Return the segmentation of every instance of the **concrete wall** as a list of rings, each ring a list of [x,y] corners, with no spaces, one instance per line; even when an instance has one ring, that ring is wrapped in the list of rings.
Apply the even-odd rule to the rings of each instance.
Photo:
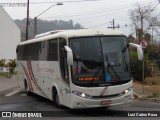
[[[21,32],[17,25],[14,22],[11,18],[1,6],[0,7],[0,59],[4,58],[5,59],[15,59],[16,57],[16,47],[19,42],[20,42],[21,36]],[[15,13],[16,15],[16,10]]]

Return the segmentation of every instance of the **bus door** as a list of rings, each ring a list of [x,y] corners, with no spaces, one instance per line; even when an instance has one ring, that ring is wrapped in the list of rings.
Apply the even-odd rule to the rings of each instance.
[[[61,94],[61,96],[64,104],[67,106],[69,105],[71,100],[70,101],[71,97],[70,83],[69,80],[69,68],[67,64],[67,61],[66,52],[64,48],[65,45],[66,47],[66,39],[62,38],[59,38],[59,56],[60,68],[62,79],[62,83],[60,87],[61,87],[62,96]]]

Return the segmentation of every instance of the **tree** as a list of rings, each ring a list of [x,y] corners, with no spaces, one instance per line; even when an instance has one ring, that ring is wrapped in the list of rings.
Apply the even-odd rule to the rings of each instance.
[[[70,29],[82,29],[83,27],[78,23],[76,23],[74,24],[73,20],[66,21],[60,20],[51,20],[49,21],[45,20],[37,19],[37,32],[38,34],[54,30]],[[26,19],[22,19],[24,20],[15,20],[16,24],[18,25],[21,30],[21,36],[22,41],[25,41],[25,31]],[[30,22],[29,27],[29,39],[34,38],[34,25],[34,21],[35,20],[31,19],[28,21],[33,21],[33,22]]]
[[[0,62],[0,68],[3,72],[3,68],[5,67],[5,62],[6,60],[5,59],[1,59]]]
[[[135,8],[129,11],[130,18],[131,22],[131,28],[134,34],[135,32],[136,36],[136,40],[133,42],[138,43],[143,39],[144,39],[148,42],[148,46],[147,47],[144,51],[144,74],[145,76],[150,75],[152,75],[153,70],[152,68],[156,66],[156,61],[158,61],[158,55],[155,51],[155,46],[152,44],[151,46],[150,43],[153,43],[153,37],[154,39],[153,33],[156,34],[154,33],[160,34],[160,14],[158,13],[156,13],[156,7],[158,4],[157,5],[153,4],[150,4],[150,3],[146,5],[147,4],[143,5],[138,3],[136,5],[135,3]],[[134,60],[133,62],[132,60],[132,72],[135,79],[140,80],[142,79],[142,62],[140,61],[135,61],[135,57],[136,59],[135,53],[131,53],[131,59]],[[135,49],[131,49],[133,50]],[[132,51],[134,52],[136,51]],[[130,37],[131,39],[131,36]],[[133,38],[132,39],[133,41]]]
[[[75,29],[77,29],[84,28],[78,23],[76,23],[75,25]]]
[[[147,33],[144,34],[144,39],[149,43],[151,40],[151,34]]]
[[[8,63],[7,64],[7,65],[9,68],[10,73],[14,74],[15,73],[16,63],[16,59],[12,59],[14,60],[10,59]]]
[[[136,29],[136,36],[138,40],[140,40],[143,38],[143,30],[141,29]],[[141,41],[139,41],[139,42],[140,42]]]
[[[129,35],[128,38],[128,42],[135,42],[135,37],[132,36],[134,35]]]
[[[153,31],[159,34],[160,34],[159,27],[160,29],[160,14],[158,14],[154,11],[156,11],[156,6],[152,4],[148,3],[150,4],[144,5],[138,3],[136,4],[135,5],[136,8],[135,8],[131,10],[129,10],[129,14],[131,22],[131,27],[133,31],[136,31],[133,33],[136,33],[136,37],[137,39],[141,39],[144,35],[146,33],[152,32],[151,35],[153,32]]]

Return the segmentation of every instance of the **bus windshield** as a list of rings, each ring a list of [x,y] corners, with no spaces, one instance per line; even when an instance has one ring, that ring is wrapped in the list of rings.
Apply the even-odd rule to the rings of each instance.
[[[73,84],[80,86],[86,87],[101,86],[112,85],[116,85],[126,83],[130,81],[131,80],[130,69],[130,62],[128,48],[127,40],[125,36],[102,36],[96,37],[98,36],[91,36],[93,37],[88,37],[70,38],[69,41],[70,46],[73,52],[74,59],[74,63],[71,67],[72,71],[72,80]],[[78,60],[77,58],[78,55]]]

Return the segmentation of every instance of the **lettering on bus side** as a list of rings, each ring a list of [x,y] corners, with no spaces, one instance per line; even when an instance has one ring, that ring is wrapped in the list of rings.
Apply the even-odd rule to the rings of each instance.
[[[71,90],[66,88],[64,88],[66,96],[67,94],[71,94]]]
[[[53,74],[54,72],[54,70],[50,68],[48,68],[45,66],[45,62],[41,68],[38,63],[37,66],[37,72],[40,72]]]

